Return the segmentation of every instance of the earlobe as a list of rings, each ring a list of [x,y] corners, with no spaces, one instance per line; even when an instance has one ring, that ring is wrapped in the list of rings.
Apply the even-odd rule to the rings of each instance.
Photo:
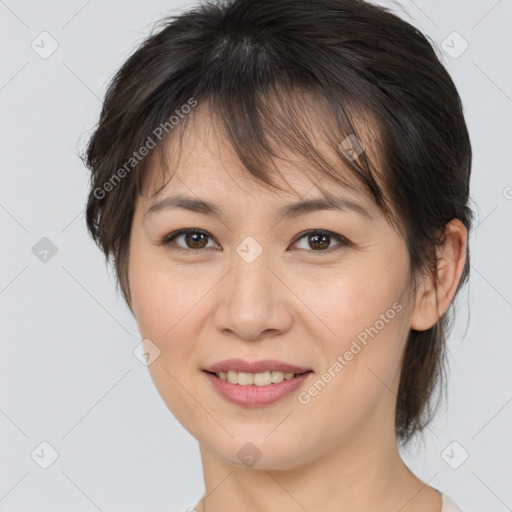
[[[411,329],[422,331],[431,328],[436,322],[438,318],[435,297],[434,278],[431,274],[423,277],[418,289],[415,300],[415,305],[411,317]]]
[[[454,297],[466,262],[467,240],[467,231],[463,223],[458,219],[452,219],[445,227],[445,240],[442,246],[437,248],[437,273],[438,279],[437,288],[433,275],[424,276],[416,295],[415,306],[411,316],[411,328],[420,331],[426,330],[432,327],[447,310]]]

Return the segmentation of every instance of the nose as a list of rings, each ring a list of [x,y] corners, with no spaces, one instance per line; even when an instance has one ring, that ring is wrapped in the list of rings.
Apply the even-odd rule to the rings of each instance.
[[[223,285],[219,291],[219,304],[215,311],[215,327],[224,333],[231,333],[244,340],[256,340],[286,333],[291,327],[293,322],[292,305],[290,301],[291,292],[283,282],[283,278],[278,277],[280,273],[264,250],[254,261],[248,262],[237,253],[233,253],[231,270],[223,281]]]

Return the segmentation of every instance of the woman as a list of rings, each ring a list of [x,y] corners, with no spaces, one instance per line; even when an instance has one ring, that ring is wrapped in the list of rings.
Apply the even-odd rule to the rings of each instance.
[[[206,493],[192,510],[214,512],[231,510],[429,512],[460,512],[455,502],[411,473],[397,450],[425,428],[434,413],[434,392],[442,377],[449,308],[469,273],[468,235],[474,215],[468,205],[472,150],[456,87],[423,34],[384,8],[358,0],[236,0],[219,4],[208,3],[162,21],[162,30],[150,36],[122,66],[108,89],[98,125],[83,158],[93,174],[87,208],[88,229],[107,257],[112,257],[121,290],[137,322],[152,379],[169,409],[200,444]]]

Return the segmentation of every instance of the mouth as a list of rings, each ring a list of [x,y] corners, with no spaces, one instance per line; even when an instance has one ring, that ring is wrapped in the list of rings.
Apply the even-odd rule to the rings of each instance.
[[[309,370],[300,373],[286,372],[277,370],[254,373],[231,371],[222,371],[216,372],[203,370],[202,373],[206,376],[217,395],[234,405],[247,408],[260,408],[270,406],[291,395],[309,379],[314,372]]]

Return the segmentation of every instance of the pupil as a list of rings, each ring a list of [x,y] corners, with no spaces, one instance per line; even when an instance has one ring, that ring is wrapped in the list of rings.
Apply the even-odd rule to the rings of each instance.
[[[315,234],[317,235],[312,235],[310,241],[314,239],[313,244],[317,244],[320,246],[315,248],[313,245],[312,247],[314,250],[323,249],[329,246],[329,235],[323,234]],[[318,240],[321,239],[321,241]]]
[[[203,243],[204,241],[205,235],[201,233],[191,233],[193,234],[188,233],[187,235],[186,233],[186,241],[189,246],[193,246],[190,248],[203,248],[205,244],[201,244],[201,240],[197,240],[197,237],[203,237]]]

